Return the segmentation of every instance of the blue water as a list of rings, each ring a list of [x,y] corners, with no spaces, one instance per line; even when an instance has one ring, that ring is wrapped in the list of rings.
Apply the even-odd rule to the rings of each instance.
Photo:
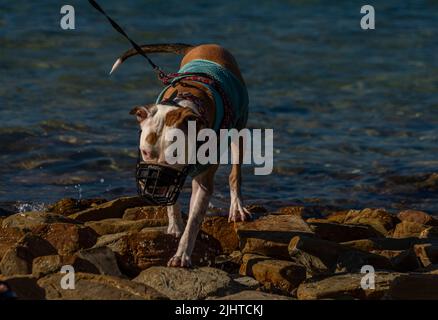
[[[276,206],[287,203],[302,203],[346,208],[383,207],[390,209],[418,208],[438,215],[438,0],[399,1],[365,1],[376,8],[376,31],[360,30],[360,8],[364,1],[162,1],[124,1],[106,0],[100,2],[134,39],[141,43],[184,42],[193,44],[217,43],[226,47],[236,56],[248,86],[250,97],[249,128],[274,128],[274,173],[268,176],[254,176],[252,167],[245,167],[243,189],[246,200]],[[76,10],[76,30],[63,31],[59,26],[61,1],[0,1],[0,202],[5,203],[47,204],[63,197],[114,197],[135,193],[134,174],[137,134],[136,122],[128,113],[133,106],[153,102],[160,89],[159,83],[142,58],[129,59],[111,78],[108,73],[116,57],[130,46],[127,41],[112,30],[107,21],[84,1],[68,1]],[[217,177],[215,200],[225,208],[228,197],[227,176],[229,167],[223,165]],[[153,58],[168,71],[177,71],[179,57],[159,55]]]

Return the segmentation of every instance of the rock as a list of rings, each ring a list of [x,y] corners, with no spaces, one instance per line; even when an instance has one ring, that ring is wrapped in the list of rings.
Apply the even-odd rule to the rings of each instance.
[[[377,269],[381,268],[386,269],[392,266],[389,260],[385,257],[357,250],[337,243],[319,239],[300,236],[296,236],[291,241],[288,248],[291,259],[305,266],[311,275],[328,274],[345,271],[350,272],[354,272],[360,270],[363,265],[371,265]]]
[[[332,213],[325,217],[330,222],[340,223],[344,223],[345,220],[349,212],[350,211],[338,211]]]
[[[341,244],[346,246],[367,252],[371,252],[375,250],[406,250],[410,248],[415,244],[427,243],[431,241],[426,239],[412,238],[374,238],[372,239],[366,239],[344,242]]]
[[[286,296],[268,293],[260,291],[248,290],[244,290],[244,291],[218,298],[213,299],[216,300],[249,300],[247,301],[254,300],[294,300],[293,298]]]
[[[343,223],[352,224],[363,224],[368,225],[372,227],[383,235],[387,235],[395,226],[399,219],[389,213],[383,209],[370,209],[368,208],[360,211],[358,210],[350,210],[344,219]]]
[[[266,208],[259,204],[252,204],[245,207],[253,216],[259,217],[264,215],[268,213],[268,211]]]
[[[329,222],[315,222],[309,223],[311,229],[315,234],[317,236],[322,239],[337,242],[344,242],[362,239],[381,237],[381,234],[377,232],[374,228],[366,225],[348,225]]]
[[[30,234],[26,234],[12,247],[6,251],[0,263],[0,273],[7,276],[29,274],[32,272],[32,262],[36,257],[48,255],[56,254],[56,249],[47,241],[37,236]]]
[[[128,220],[141,220],[145,219],[160,220],[164,220],[166,224],[168,222],[167,207],[157,206],[145,206],[141,207],[129,208],[125,210],[123,215],[123,219]]]
[[[240,248],[244,248],[246,244],[246,240],[249,238],[257,239],[261,239],[274,242],[288,244],[291,238],[297,235],[306,235],[311,236],[313,233],[304,220],[297,216],[283,215],[269,215],[250,222],[242,222],[237,224],[237,236],[238,234]]]
[[[1,228],[0,226],[0,261],[8,249],[10,248],[16,243],[24,236],[24,232],[18,229],[14,228]]]
[[[18,300],[41,300],[45,299],[45,290],[38,286],[36,278],[32,276],[28,275],[22,275],[8,276],[0,275],[0,281],[3,281],[7,283],[11,289],[16,295]]]
[[[115,252],[119,266],[124,274],[134,277],[143,270],[153,266],[162,266],[167,265],[168,260],[174,255],[177,249],[179,240],[173,236],[165,233],[162,228],[159,229],[151,228],[148,230],[143,230],[137,233],[129,233],[113,243],[107,246]],[[214,257],[220,253],[220,249],[219,245],[214,239],[202,237],[202,233],[198,237],[192,257],[192,264],[197,265],[206,266],[214,263]]]
[[[63,266],[72,266],[76,272],[81,272],[99,274],[98,268],[88,261],[80,258],[75,255],[68,256],[50,255],[34,258],[32,266],[32,275],[36,277],[36,278],[40,278],[50,274],[59,272]]]
[[[290,261],[271,259],[257,259],[252,258],[250,263],[247,262],[245,267],[241,269],[245,274],[245,275],[253,277],[265,287],[268,291],[276,291],[284,293],[284,294],[293,295],[294,291],[298,286],[302,282],[306,279],[306,269],[301,265]]]
[[[205,217],[201,227],[201,229],[204,233],[206,235],[216,240],[220,245],[222,253],[228,254],[238,249],[239,247],[239,242],[235,228],[234,229],[235,224],[231,222],[228,222],[228,218],[224,217],[215,216]]]
[[[401,221],[405,221],[412,222],[424,225],[438,226],[438,220],[434,219],[434,217],[425,212],[421,211],[413,210],[405,210],[400,212],[397,216]]]
[[[262,261],[271,259],[270,257],[256,254],[244,254],[242,258],[242,262],[239,270],[239,274],[243,276],[251,276],[252,278],[252,269],[255,264]]]
[[[54,223],[52,224],[39,226],[32,229],[32,233],[49,242],[54,247],[55,247],[60,255],[67,255],[72,254],[78,250],[92,247],[96,243],[98,236],[94,230],[88,227],[84,227],[74,224]]]
[[[254,290],[259,288],[260,287],[260,283],[255,279],[252,277],[246,276],[242,276],[244,277],[240,277],[234,278],[234,281],[239,284],[248,289],[250,289]]]
[[[100,247],[98,248],[93,248],[82,250],[76,253],[78,257],[90,263],[97,269],[99,274],[119,277],[123,276],[121,272],[118,267],[116,257],[113,251],[106,247]]]
[[[434,264],[438,264],[438,246],[435,242],[435,244],[427,243],[429,244],[418,244],[414,245],[414,251],[416,255],[419,259],[421,263],[424,267],[429,267],[429,266]]]
[[[115,218],[111,219],[107,219],[96,221],[86,222],[85,225],[91,228],[99,235],[113,234],[118,233],[131,231],[132,232],[137,232],[141,230],[146,227],[151,227],[166,226],[167,222],[163,220],[151,219],[145,219],[132,221],[119,218]]]
[[[375,280],[374,289],[363,289],[361,286],[361,281],[365,274],[359,273],[351,273],[335,275],[321,280],[311,281],[301,284],[298,289],[297,294],[299,300],[335,299],[381,299],[389,289],[390,284],[401,274],[397,273],[375,272]]]
[[[381,250],[371,251],[371,252],[385,257],[389,259],[392,265],[392,269],[401,272],[405,272],[412,271],[416,270],[421,267],[417,258],[417,256],[412,248],[407,250]]]
[[[428,227],[420,233],[419,238],[426,239],[438,239],[438,227]]]
[[[55,223],[62,223],[77,224],[78,222],[66,217],[57,214],[42,212],[26,212],[24,213],[18,213],[10,216],[4,219],[2,223],[3,228],[17,228],[25,232],[29,232],[33,228],[37,226],[45,225]]]
[[[206,267],[193,269],[158,267],[152,267],[141,272],[133,281],[144,284],[153,288],[162,294],[167,296],[171,299],[178,300],[195,300],[204,299],[209,296],[225,295],[236,291],[236,285],[226,272],[214,268]]]
[[[61,280],[64,274],[52,274],[38,280],[37,284],[46,291],[46,299],[51,300],[140,300],[162,300],[167,298],[155,290],[143,284],[111,276],[82,273],[75,273],[75,290],[61,289]]]
[[[424,225],[413,222],[405,221],[400,222],[402,223],[397,224],[392,236],[394,238],[401,238],[418,237],[427,227]]]
[[[97,221],[106,219],[117,218],[122,218],[126,209],[131,208],[142,206],[147,204],[145,200],[140,197],[122,197],[93,207],[69,216],[71,218],[81,222],[93,221]]]
[[[271,257],[276,258],[285,259],[289,259],[288,247],[288,243],[277,242],[264,239],[254,238],[247,238],[244,243],[244,247],[242,249],[242,253],[246,254],[250,253],[262,255]]]
[[[307,208],[303,206],[287,206],[279,209],[279,213],[283,215],[288,215],[297,216],[303,219],[311,218],[312,217],[319,216],[319,215],[309,208]]]
[[[100,236],[98,239],[96,243],[93,247],[98,248],[96,247],[101,247],[110,245],[115,243],[116,241],[125,236],[129,233],[127,232],[122,232],[120,233],[111,234]]]
[[[105,199],[78,199],[66,198],[60,200],[53,204],[48,207],[48,211],[51,212],[62,215],[67,216],[94,206],[107,202]]]
[[[410,274],[408,275],[402,275],[398,277],[392,282],[388,291],[385,296],[386,299],[401,300],[438,300],[438,275],[432,274]]]
[[[238,272],[241,262],[242,253],[239,251],[233,251],[231,254],[227,255],[220,255],[215,257],[214,267],[218,269],[223,270],[229,273],[234,273]]]

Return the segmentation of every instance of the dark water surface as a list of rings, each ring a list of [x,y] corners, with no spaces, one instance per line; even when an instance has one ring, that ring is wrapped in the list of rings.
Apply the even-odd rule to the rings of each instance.
[[[173,42],[202,43],[218,43],[230,49],[236,56],[248,85],[250,96],[249,127],[254,128],[274,128],[274,174],[267,176],[254,176],[252,167],[245,167],[243,193],[248,200],[273,204],[296,202],[349,207],[419,208],[438,215],[438,1],[367,1],[376,8],[376,30],[364,32],[359,27],[361,1],[133,1],[100,1],[139,43]],[[21,201],[23,210],[65,197],[113,197],[135,193],[133,174],[136,153],[137,127],[128,112],[133,106],[153,102],[161,87],[142,58],[138,57],[128,61],[110,78],[108,72],[116,57],[130,46],[86,1],[69,1],[76,9],[76,31],[62,31],[59,26],[61,1],[0,1],[0,202]],[[215,200],[225,207],[228,196],[227,177],[229,167],[223,165],[217,178]],[[155,60],[169,71],[176,71],[179,58],[172,56],[156,56]]]

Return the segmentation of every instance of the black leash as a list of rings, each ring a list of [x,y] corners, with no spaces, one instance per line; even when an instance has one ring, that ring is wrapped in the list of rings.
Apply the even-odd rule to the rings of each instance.
[[[139,45],[129,37],[123,29],[110,17],[106,14],[106,13],[95,0],[88,0],[91,5],[108,19],[114,29],[121,34],[130,42],[133,47],[139,54],[145,58],[157,74],[160,79],[162,79],[167,76],[166,75],[143,51]]]

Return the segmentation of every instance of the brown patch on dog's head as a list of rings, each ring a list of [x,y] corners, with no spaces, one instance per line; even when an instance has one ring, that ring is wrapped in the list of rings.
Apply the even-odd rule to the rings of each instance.
[[[205,121],[199,116],[193,112],[193,110],[187,107],[182,107],[168,112],[165,117],[165,125],[169,127],[180,127],[182,123],[186,123],[189,121],[196,121],[201,127],[205,127]]]
[[[155,145],[158,139],[158,137],[156,133],[157,132],[152,132],[148,134],[146,138],[146,142],[150,144],[151,145]]]

